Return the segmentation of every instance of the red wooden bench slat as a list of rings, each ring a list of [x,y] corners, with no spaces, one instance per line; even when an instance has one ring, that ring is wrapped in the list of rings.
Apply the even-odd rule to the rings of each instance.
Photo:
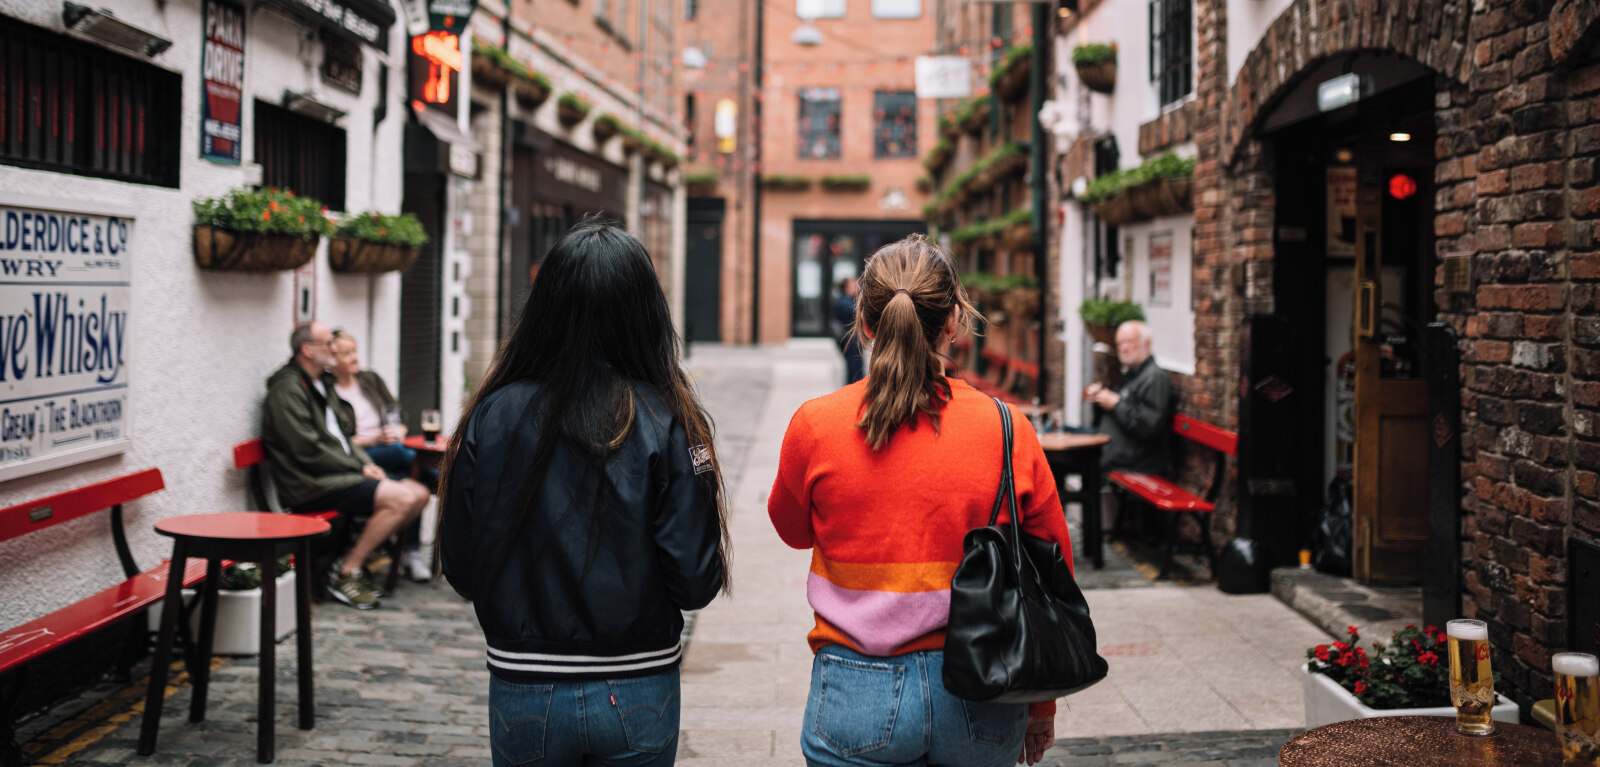
[[[1008,366],[1016,370],[1018,373],[1031,379],[1037,379],[1039,371],[1038,364],[1015,358],[1011,358],[1007,363]]]
[[[166,561],[159,566],[85,599],[0,634],[0,671],[9,670],[55,648],[86,635],[150,606],[163,599],[170,562]],[[184,582],[185,587],[197,584],[205,577],[206,560],[190,558],[185,565]]]
[[[1173,431],[1181,436],[1230,456],[1236,455],[1238,437],[1236,433],[1182,414],[1174,416]]]
[[[258,438],[240,444],[233,447],[234,464],[236,469],[245,469],[265,461],[265,454],[262,440]]]
[[[981,357],[992,365],[1003,368],[1010,358],[1005,354],[995,351],[986,348],[979,353]]]
[[[1179,511],[1205,513],[1213,511],[1213,505],[1163,478],[1134,472],[1114,471],[1107,475],[1110,480],[1124,487],[1157,508],[1168,511]]]
[[[164,489],[164,483],[160,470],[153,468],[30,501],[0,510],[0,541],[8,540],[130,501]],[[36,521],[32,517],[35,512],[48,515]]]

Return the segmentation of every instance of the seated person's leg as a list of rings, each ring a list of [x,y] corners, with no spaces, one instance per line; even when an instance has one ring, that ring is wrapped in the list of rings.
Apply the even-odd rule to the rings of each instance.
[[[378,606],[374,595],[364,588],[342,589],[339,577],[351,575],[354,571],[347,568],[344,560],[338,559],[339,553],[347,550],[352,537],[358,534],[364,521],[372,514],[375,494],[380,484],[378,480],[362,477],[359,482],[296,506],[293,510],[302,513],[325,511],[336,511],[340,516],[333,522],[334,533],[327,547],[333,551],[333,557],[317,556],[314,565],[313,577],[318,587],[327,587],[330,595],[358,609],[367,609]],[[337,571],[335,581],[325,581],[323,574],[329,569]]]
[[[428,498],[427,489],[416,481],[407,479],[402,481],[384,480],[378,482],[372,498],[371,513],[355,544],[347,554],[342,565],[342,572],[353,573],[359,570],[368,555],[419,515]]]
[[[365,449],[370,459],[385,471],[389,478],[397,480],[405,478],[411,474],[415,451],[399,443],[393,443],[384,445],[376,445]]]

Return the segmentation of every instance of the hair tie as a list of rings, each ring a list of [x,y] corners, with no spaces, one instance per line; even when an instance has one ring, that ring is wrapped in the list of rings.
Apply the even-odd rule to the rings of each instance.
[[[904,288],[900,288],[893,291],[896,293],[904,293],[910,296],[911,294],[909,290]]]

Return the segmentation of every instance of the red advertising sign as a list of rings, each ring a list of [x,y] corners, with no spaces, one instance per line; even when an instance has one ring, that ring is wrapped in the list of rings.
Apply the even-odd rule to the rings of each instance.
[[[242,7],[228,0],[204,0],[204,34],[201,112],[201,156],[205,159],[228,165],[239,165],[241,158],[242,116],[241,110],[244,63],[244,16]]]

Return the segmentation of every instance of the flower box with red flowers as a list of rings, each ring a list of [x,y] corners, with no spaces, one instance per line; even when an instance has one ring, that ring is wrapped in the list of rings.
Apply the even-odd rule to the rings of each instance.
[[[264,271],[295,269],[309,261],[315,254],[321,237],[332,231],[332,223],[325,217],[326,209],[315,199],[296,195],[292,190],[270,187],[263,190],[235,189],[221,197],[195,199],[192,204],[195,214],[195,260],[200,267],[213,270]]]
[[[1395,633],[1391,643],[1371,642],[1371,652],[1359,646],[1360,635],[1356,626],[1347,626],[1348,640],[1318,645],[1307,650],[1307,662],[1302,668],[1306,728],[1353,719],[1408,715],[1455,716],[1449,697],[1447,639],[1445,632],[1432,626],[1409,625]],[[1491,713],[1493,720],[1516,723],[1519,715],[1517,704],[1497,694],[1497,703]]]

